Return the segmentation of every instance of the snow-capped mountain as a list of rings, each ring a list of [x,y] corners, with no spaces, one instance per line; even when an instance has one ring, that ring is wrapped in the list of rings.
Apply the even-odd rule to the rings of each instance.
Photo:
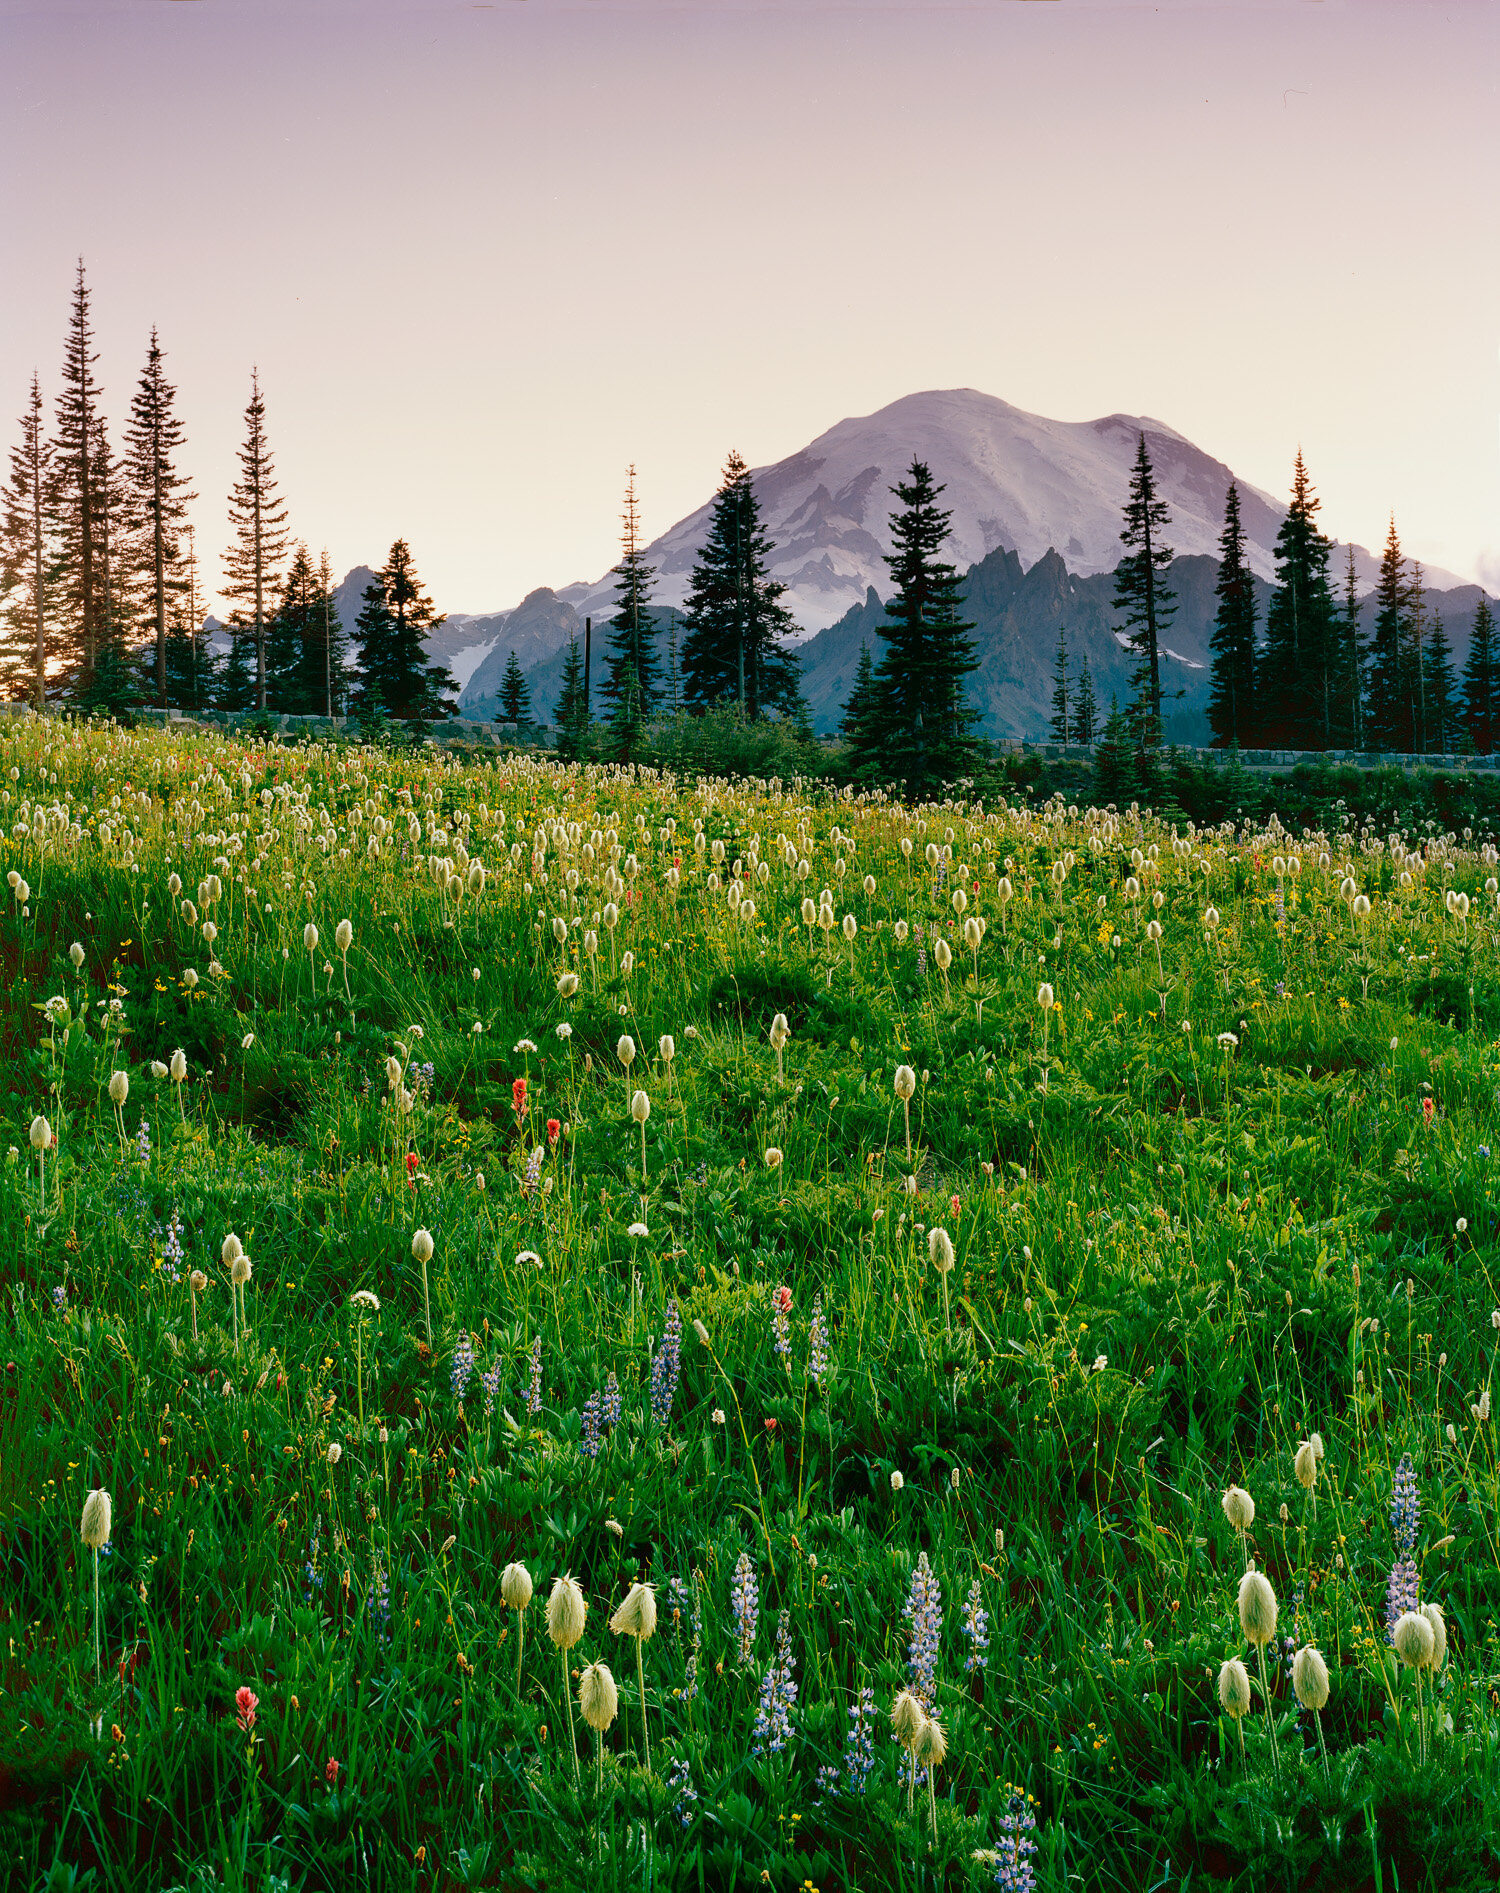
[[[868,416],[843,419],[795,455],[754,473],[763,519],[777,550],[771,570],[788,588],[786,602],[805,631],[827,627],[864,599],[870,586],[887,595],[891,488],[917,457],[926,461],[945,490],[940,503],[954,516],[947,556],[961,572],[999,547],[1016,551],[1027,569],[1053,548],[1080,577],[1113,570],[1123,554],[1118,533],[1139,437],[1144,432],[1157,480],[1172,517],[1167,540],[1179,554],[1216,556],[1231,470],[1160,420],[1117,414],[1086,422],[1050,421],[971,388],[911,394]],[[680,606],[711,515],[711,501],[658,537],[646,552],[657,572],[656,602]],[[1251,565],[1262,578],[1272,576],[1274,539],[1287,510],[1284,503],[1241,480],[1239,484]],[[608,579],[563,588],[558,596],[596,618],[609,608]],[[1375,564],[1367,554],[1357,559],[1362,580],[1373,579]]]

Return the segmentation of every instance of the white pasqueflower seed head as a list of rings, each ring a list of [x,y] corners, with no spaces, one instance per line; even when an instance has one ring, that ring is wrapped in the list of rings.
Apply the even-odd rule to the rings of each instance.
[[[610,1670],[602,1661],[588,1666],[582,1673],[579,1686],[579,1702],[581,1712],[587,1724],[598,1733],[602,1734],[610,1727],[618,1711],[618,1693]]]
[[[201,1293],[205,1291],[208,1285],[208,1278],[205,1272],[200,1269],[193,1269],[188,1276],[191,1289],[196,1293]]]
[[[1248,1530],[1253,1523],[1255,1516],[1255,1505],[1250,1495],[1237,1485],[1232,1484],[1224,1493],[1221,1501],[1224,1514],[1232,1528],[1238,1531]]]
[[[563,1574],[554,1580],[547,1602],[546,1620],[549,1637],[561,1650],[571,1649],[580,1640],[584,1630],[587,1611],[587,1603],[581,1588],[570,1574]]]
[[[1265,1647],[1275,1634],[1278,1606],[1272,1586],[1264,1574],[1252,1567],[1244,1573],[1238,1588],[1238,1607],[1242,1633],[1251,1647]]]
[[[779,1012],[773,1017],[769,1037],[773,1049],[783,1049],[790,1039],[791,1033],[786,1014]]]
[[[429,1262],[434,1252],[434,1243],[431,1234],[424,1228],[418,1228],[412,1239],[412,1256],[421,1263]]]
[[[1446,1660],[1447,1648],[1446,1624],[1441,1607],[1433,1603],[1420,1605],[1420,1611],[1432,1628],[1434,1641],[1433,1650],[1426,1666],[1435,1673],[1441,1670]]]
[[[380,1308],[380,1303],[378,1297],[373,1291],[366,1289],[361,1289],[354,1292],[351,1297],[351,1305],[363,1312],[378,1313]]]
[[[628,1070],[634,1059],[636,1054],[636,1047],[633,1038],[628,1034],[622,1034],[617,1043],[617,1056],[622,1065]]]
[[[129,1085],[128,1074],[122,1070],[117,1070],[112,1073],[109,1083],[108,1091],[111,1102],[121,1108],[128,1099]]]
[[[1050,983],[1044,982],[1038,986],[1037,995],[1037,1004],[1046,1012],[1053,1008],[1055,1001],[1054,990]]]
[[[69,958],[75,969],[82,966],[85,956],[85,951],[80,942],[74,942],[69,949]]]
[[[691,1325],[695,1334],[702,1345],[706,1347],[711,1346],[709,1332],[703,1321],[698,1318],[694,1318]]]
[[[1413,1610],[1404,1613],[1397,1619],[1392,1632],[1392,1642],[1401,1661],[1412,1667],[1425,1668],[1431,1666],[1436,1640],[1432,1623],[1422,1612]]]
[[[252,1264],[250,1258],[241,1252],[233,1260],[230,1266],[231,1281],[237,1286],[244,1286],[252,1277]]]
[[[644,1090],[638,1090],[633,1093],[631,1104],[631,1116],[637,1124],[644,1125],[649,1118],[651,1109],[649,1097]]]
[[[937,1768],[943,1764],[946,1754],[946,1738],[938,1720],[933,1717],[925,1717],[913,1743],[913,1753],[918,1765],[929,1768]]]
[[[784,1154],[780,1148],[775,1146],[768,1146],[764,1153],[764,1159],[766,1167],[774,1172],[782,1166],[784,1159]]]
[[[173,1051],[169,1066],[169,1072],[173,1081],[180,1083],[185,1080],[187,1073],[187,1061],[185,1052],[179,1048]]]
[[[343,1447],[338,1441],[329,1442],[326,1452],[326,1461],[330,1468],[336,1467],[342,1457]]]
[[[646,1641],[656,1632],[657,1610],[654,1589],[649,1583],[637,1582],[631,1589],[610,1620],[610,1628],[617,1634],[635,1637],[640,1643]]]
[[[83,1507],[80,1530],[83,1541],[89,1548],[97,1551],[109,1540],[112,1523],[112,1501],[108,1490],[97,1488],[89,1492]]]
[[[1251,1702],[1250,1680],[1244,1664],[1239,1658],[1230,1658],[1221,1665],[1217,1684],[1219,1700],[1224,1713],[1235,1719],[1240,1719],[1249,1713]]]
[[[243,1253],[243,1243],[236,1233],[230,1232],[225,1237],[221,1245],[221,1261],[225,1267],[231,1266],[235,1259]]]
[[[904,1476],[899,1469],[893,1469],[890,1475],[890,1485],[893,1492],[899,1493],[904,1487]]]
[[[934,947],[933,957],[940,970],[946,971],[951,964],[952,956],[951,951],[945,939],[939,938]]]
[[[675,1057],[675,1040],[671,1034],[663,1034],[659,1040],[658,1048],[659,1056],[664,1063],[670,1064]]]
[[[533,1595],[533,1580],[524,1564],[512,1561],[504,1567],[501,1580],[501,1601],[509,1608],[522,1612],[529,1606]]]
[[[29,1140],[33,1149],[39,1152],[44,1152],[51,1147],[53,1139],[50,1125],[43,1115],[33,1117],[29,1131]]]
[[[1295,1694],[1303,1708],[1320,1712],[1329,1699],[1330,1689],[1329,1673],[1323,1655],[1310,1643],[1298,1651],[1293,1660],[1292,1680]]]
[[[895,1094],[900,1101],[907,1102],[913,1097],[916,1086],[916,1079],[914,1069],[907,1065],[898,1065],[895,1072],[894,1083]]]
[[[1297,1482],[1306,1490],[1312,1490],[1315,1484],[1317,1467],[1317,1456],[1311,1441],[1303,1441],[1299,1445],[1294,1456],[1293,1470]]]
[[[896,1696],[892,1706],[891,1717],[893,1732],[903,1747],[911,1751],[925,1719],[925,1714],[920,1703],[910,1690],[903,1689]]]
[[[934,1226],[928,1233],[928,1248],[930,1261],[940,1273],[946,1274],[954,1267],[954,1249],[952,1241],[946,1229]]]
[[[341,953],[347,953],[353,941],[353,930],[351,921],[344,919],[338,923],[335,932],[335,945]]]
[[[304,948],[310,953],[316,949],[319,939],[319,933],[315,924],[310,922],[304,927],[303,934]]]

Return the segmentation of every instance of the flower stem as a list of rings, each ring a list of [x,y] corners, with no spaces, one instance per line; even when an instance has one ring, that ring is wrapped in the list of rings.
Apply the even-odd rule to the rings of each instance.
[[[645,1756],[646,1770],[650,1771],[649,1730],[645,1697],[641,1640],[638,1636],[635,1640],[637,1656],[638,1684]]]

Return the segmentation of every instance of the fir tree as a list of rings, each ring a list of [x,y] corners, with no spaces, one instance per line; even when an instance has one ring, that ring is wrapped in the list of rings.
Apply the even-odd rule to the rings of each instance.
[[[151,622],[155,640],[155,701],[163,708],[168,707],[167,642],[170,595],[177,585],[178,533],[186,514],[186,504],[197,496],[186,490],[190,482],[176,471],[174,458],[184,444],[184,429],[175,412],[176,391],[166,377],[156,327],[152,328],[146,362],[133,400],[125,436],[125,466],[141,536],[141,555],[148,564],[147,580]]]
[[[1110,712],[1095,747],[1093,799],[1101,808],[1113,802],[1117,808],[1137,792],[1138,781],[1132,723],[1120,710],[1117,701],[1112,699]]]
[[[562,672],[560,693],[556,710],[556,751],[562,761],[580,760],[587,752],[588,730],[588,712],[585,697],[582,652],[575,632],[570,638]]]
[[[862,642],[854,683],[850,695],[843,708],[839,732],[848,753],[851,774],[861,779],[872,779],[879,774],[874,735],[878,697],[873,661],[868,643]]]
[[[656,708],[659,691],[654,619],[648,607],[655,573],[645,562],[641,542],[634,465],[629,466],[622,525],[622,558],[614,570],[616,606],[610,625],[604,677],[600,687],[601,696],[613,707],[610,715],[611,745],[616,760],[632,760],[644,725]]]
[[[1088,660],[1085,655],[1079,674],[1074,699],[1072,732],[1074,742],[1093,746],[1098,733],[1098,719],[1095,693]]]
[[[518,661],[516,653],[513,648],[509,654],[499,693],[500,708],[496,720],[511,722],[520,725],[529,720],[531,692]]]
[[[124,475],[107,442],[102,418],[95,417],[90,455],[96,507],[94,533],[94,591],[98,614],[92,671],[79,667],[70,681],[70,698],[87,714],[129,718],[146,701],[138,659],[131,639],[137,603],[133,583],[137,575],[131,544]]]
[[[56,407],[57,434],[51,450],[53,495],[67,570],[63,603],[66,625],[59,625],[62,652],[85,689],[92,674],[104,613],[102,592],[98,580],[99,493],[94,454],[102,393],[93,370],[97,359],[89,310],[90,295],[80,257],[64,359],[62,388]]]
[[[1464,718],[1474,749],[1481,754],[1492,754],[1500,728],[1500,654],[1497,650],[1494,617],[1487,595],[1481,593],[1475,616],[1468,655],[1463,676]]]
[[[284,582],[280,601],[266,633],[267,701],[271,709],[291,715],[333,716],[332,706],[343,683],[343,639],[332,597],[332,575],[325,552],[315,568],[305,545],[298,542]]]
[[[43,403],[38,379],[34,373],[27,403],[20,420],[20,441],[11,451],[9,478],[0,497],[0,581],[6,593],[4,616],[14,670],[27,676],[29,701],[39,711],[45,707],[49,630],[54,600],[61,576],[55,521],[51,504],[51,448],[43,433]]]
[[[1128,551],[1115,573],[1115,605],[1123,614],[1137,662],[1132,678],[1134,695],[1129,715],[1141,747],[1150,748],[1161,742],[1162,694],[1160,667],[1160,638],[1175,610],[1174,596],[1166,586],[1163,575],[1175,556],[1162,536],[1170,522],[1166,505],[1158,493],[1143,431],[1140,435],[1120,539]]]
[[[346,647],[342,626],[334,599],[333,574],[326,546],[320,556],[314,600],[314,643],[307,651],[308,666],[314,675],[320,670],[322,687],[320,700],[321,714],[331,719],[337,714],[347,691],[348,675],[345,659]]]
[[[225,581],[222,594],[242,607],[232,616],[231,625],[253,624],[256,658],[255,706],[263,712],[267,706],[266,627],[282,561],[289,548],[285,503],[280,497],[265,429],[264,400],[258,385],[258,371],[252,371],[252,396],[245,413],[246,437],[238,456],[242,473],[231,494],[228,514],[236,537],[224,556]]]
[[[1427,631],[1423,656],[1424,723],[1427,750],[1441,754],[1455,749],[1463,724],[1458,691],[1458,679],[1452,663],[1450,643],[1441,617],[1435,607]]]
[[[687,632],[681,655],[685,702],[698,712],[724,700],[740,703],[748,720],[757,720],[767,707],[792,716],[799,694],[799,665],[782,641],[795,629],[790,612],[780,603],[786,588],[769,577],[768,564],[774,546],[761,525],[759,505],[749,470],[737,452],[731,450],[715,500],[707,538],[694,567],[684,615]]]
[[[905,481],[890,489],[902,507],[890,516],[894,553],[885,556],[896,587],[879,630],[888,647],[875,670],[876,695],[871,718],[871,737],[887,777],[905,782],[908,795],[919,798],[941,783],[963,777],[975,763],[977,747],[972,734],[973,715],[966,702],[965,679],[977,666],[970,624],[961,618],[959,578],[954,567],[938,556],[949,535],[951,516],[936,505],[943,486],[935,486],[928,465],[914,458]]]
[[[1415,753],[1424,754],[1429,749],[1426,693],[1427,673],[1424,653],[1425,631],[1425,592],[1420,561],[1412,560],[1403,603],[1402,628],[1403,673],[1408,703],[1408,720],[1412,735],[1410,747]]]
[[[445,621],[422,588],[407,542],[398,539],[392,546],[386,565],[365,590],[356,629],[363,678],[362,699],[365,709],[402,719],[429,720],[454,714],[452,677],[445,667],[426,662],[425,639]]]
[[[1255,665],[1256,609],[1252,574],[1245,558],[1245,539],[1237,485],[1231,481],[1226,497],[1224,521],[1219,545],[1218,608],[1209,643],[1213,654],[1208,719],[1217,746],[1243,746],[1253,735],[1255,719]]]
[[[1365,725],[1367,742],[1373,748],[1404,751],[1412,748],[1405,654],[1405,564],[1392,515],[1383,552],[1375,593],[1376,608],[1370,648],[1371,660]]]
[[[183,581],[173,596],[173,614],[167,637],[168,706],[197,716],[217,701],[217,663],[204,625],[198,583],[194,530],[190,523],[182,528],[187,551],[182,561]]]
[[[215,701],[218,708],[226,712],[237,713],[254,708],[256,703],[255,642],[253,630],[244,625],[232,623],[226,627],[230,640],[228,653],[219,671]]]
[[[1360,623],[1360,610],[1353,545],[1347,548],[1342,618],[1339,624],[1341,697],[1341,717],[1344,735],[1355,747],[1362,748],[1365,742],[1364,695],[1367,650]]]
[[[1337,686],[1337,640],[1334,603],[1328,575],[1331,545],[1315,524],[1319,506],[1299,448],[1295,461],[1291,503],[1276,540],[1277,584],[1268,608],[1266,646],[1256,670],[1262,736],[1273,744],[1301,748],[1328,748],[1332,737]]]
[[[1050,732],[1054,741],[1065,743],[1069,740],[1071,725],[1065,628],[1060,625],[1058,645],[1055,659]]]

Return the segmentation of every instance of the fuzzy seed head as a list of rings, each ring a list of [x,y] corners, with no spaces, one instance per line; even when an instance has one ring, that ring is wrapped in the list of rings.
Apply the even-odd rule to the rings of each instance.
[[[918,1765],[935,1769],[943,1764],[946,1754],[946,1740],[944,1732],[936,1718],[925,1717],[913,1743],[913,1752]]]
[[[631,1101],[631,1116],[637,1124],[644,1125],[649,1118],[651,1109],[649,1097],[644,1090],[636,1090]]]
[[[940,1274],[945,1274],[953,1268],[955,1259],[953,1243],[946,1229],[934,1226],[928,1233],[928,1248],[930,1261]]]
[[[508,1607],[523,1612],[529,1605],[533,1595],[533,1581],[526,1567],[517,1561],[507,1564],[502,1573],[501,1590],[502,1601]]]
[[[1277,1602],[1270,1581],[1259,1571],[1251,1567],[1243,1576],[1238,1587],[1238,1605],[1242,1633],[1251,1647],[1265,1647],[1275,1634],[1277,1618]]]
[[[1433,1633],[1433,1650],[1426,1666],[1435,1673],[1441,1670],[1445,1662],[1447,1653],[1447,1637],[1445,1620],[1440,1606],[1429,1602],[1420,1607],[1420,1613],[1428,1621]]]
[[[915,1072],[911,1066],[899,1065],[896,1069],[894,1080],[895,1095],[901,1102],[907,1102],[913,1097],[916,1086]]]
[[[33,1149],[39,1152],[44,1152],[51,1147],[53,1139],[50,1125],[44,1116],[38,1115],[31,1122],[29,1133],[29,1140]]]
[[[230,1267],[238,1256],[243,1255],[243,1243],[236,1233],[231,1232],[226,1235],[221,1245],[221,1261],[225,1267]]]
[[[628,1034],[622,1034],[617,1043],[617,1058],[627,1070],[633,1062],[636,1054],[636,1047],[633,1038]]]
[[[1225,1492],[1222,1499],[1222,1509],[1227,1520],[1233,1529],[1243,1532],[1249,1529],[1253,1523],[1255,1515],[1254,1501],[1248,1493],[1236,1485],[1231,1485]]]
[[[230,1267],[231,1280],[237,1286],[243,1286],[251,1279],[252,1269],[251,1259],[242,1252],[233,1258]]]
[[[580,1677],[579,1698],[581,1713],[590,1727],[601,1734],[610,1727],[618,1711],[618,1692],[609,1668],[603,1662],[596,1662],[585,1669]]]
[[[548,1600],[546,1614],[547,1630],[551,1639],[561,1650],[571,1649],[580,1639],[584,1630],[587,1611],[587,1604],[581,1588],[569,1573],[554,1579]]]
[[[310,922],[304,927],[303,934],[304,949],[311,953],[316,950],[319,939],[319,934],[316,925]]]
[[[648,1583],[635,1583],[610,1620],[610,1627],[616,1634],[632,1636],[642,1643],[654,1634],[657,1620],[657,1609],[653,1586]]]
[[[1251,1702],[1250,1680],[1244,1664],[1239,1658],[1231,1658],[1222,1664],[1218,1678],[1218,1697],[1224,1713],[1235,1719],[1240,1719],[1249,1713]]]
[[[431,1234],[424,1228],[419,1228],[414,1234],[412,1241],[412,1252],[414,1259],[423,1264],[431,1260],[434,1250],[434,1243]]]
[[[123,1107],[128,1098],[129,1086],[128,1074],[120,1069],[112,1073],[109,1083],[108,1091],[111,1102],[118,1107]]]
[[[891,1713],[892,1728],[897,1739],[908,1752],[912,1750],[926,1718],[921,1705],[909,1690],[903,1689],[895,1698]]]
[[[1397,1620],[1392,1633],[1392,1638],[1398,1657],[1410,1667],[1431,1668],[1436,1642],[1433,1626],[1427,1615],[1414,1610],[1403,1613]]]
[[[1306,1709],[1321,1711],[1329,1699],[1330,1689],[1329,1673],[1323,1655],[1310,1643],[1298,1651],[1293,1661],[1293,1687],[1299,1703]]]
[[[341,953],[347,953],[352,944],[353,938],[353,932],[352,923],[347,919],[343,919],[338,923],[335,933],[335,945]]]
[[[169,1066],[170,1077],[175,1082],[180,1083],[185,1080],[187,1073],[187,1059],[183,1050],[179,1048],[173,1052]]]
[[[1317,1468],[1317,1456],[1310,1441],[1304,1441],[1299,1444],[1294,1457],[1294,1475],[1298,1483],[1306,1490],[1312,1490],[1315,1484]]]
[[[90,1491],[84,1503],[80,1528],[84,1544],[96,1552],[109,1540],[112,1523],[112,1501],[108,1490],[97,1488]]]
[[[189,1281],[191,1289],[196,1293],[203,1293],[208,1285],[208,1278],[205,1272],[199,1269],[195,1269],[190,1272]]]

